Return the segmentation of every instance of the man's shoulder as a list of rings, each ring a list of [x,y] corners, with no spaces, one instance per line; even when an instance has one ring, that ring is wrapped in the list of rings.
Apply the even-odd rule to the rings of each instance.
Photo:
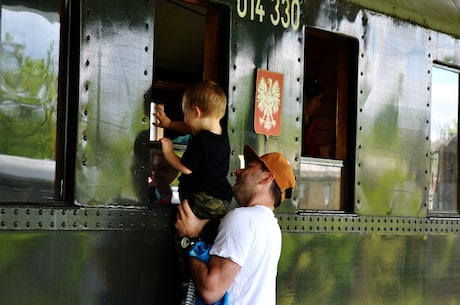
[[[228,222],[237,220],[240,221],[243,219],[248,218],[251,213],[252,212],[245,207],[238,207],[229,211],[224,217],[227,221]]]
[[[256,206],[244,207],[238,207],[233,209],[227,213],[227,217],[232,218],[247,218],[251,219],[254,218],[254,215],[267,215],[271,216],[274,215],[272,211],[268,208],[263,206],[257,205]]]

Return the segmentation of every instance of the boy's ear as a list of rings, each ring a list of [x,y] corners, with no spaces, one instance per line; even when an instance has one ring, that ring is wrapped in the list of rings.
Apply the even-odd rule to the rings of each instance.
[[[203,114],[201,110],[198,106],[194,105],[196,106],[193,106],[193,112],[196,117],[201,117]]]

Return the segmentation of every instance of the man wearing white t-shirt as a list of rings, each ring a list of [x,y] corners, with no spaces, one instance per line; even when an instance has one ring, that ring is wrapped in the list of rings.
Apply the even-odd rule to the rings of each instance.
[[[190,258],[190,267],[193,281],[204,302],[212,304],[218,301],[228,292],[228,304],[233,305],[274,305],[276,301],[276,282],[277,268],[281,250],[281,232],[273,210],[285,199],[290,198],[295,185],[295,179],[292,168],[283,155],[279,153],[269,153],[259,157],[250,146],[246,145],[244,149],[245,168],[234,171],[236,181],[233,187],[233,194],[240,207],[232,210],[222,219],[216,239],[210,251],[210,259],[208,264],[193,257]],[[194,215],[186,201],[179,205],[176,225],[179,235],[190,241],[196,240],[207,220],[201,220]]]

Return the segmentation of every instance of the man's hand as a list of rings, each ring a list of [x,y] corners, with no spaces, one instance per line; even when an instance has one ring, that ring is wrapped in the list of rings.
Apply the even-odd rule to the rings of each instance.
[[[201,219],[196,216],[191,209],[189,205],[187,200],[185,199],[178,207],[177,215],[177,219],[175,225],[179,236],[183,236],[198,237],[202,231],[204,227],[210,220],[208,219]]]

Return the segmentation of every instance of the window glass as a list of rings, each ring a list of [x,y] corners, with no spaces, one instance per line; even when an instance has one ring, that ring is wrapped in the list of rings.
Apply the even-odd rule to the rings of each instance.
[[[458,145],[457,141],[458,137],[458,114],[459,92],[459,72],[439,65],[433,68],[432,79],[431,125],[431,150],[430,155],[431,177],[429,193],[429,201],[428,206],[430,210],[448,212],[458,212],[457,197]]]
[[[47,1],[41,2],[33,1],[29,7],[27,2],[21,1],[20,5],[12,1],[3,1],[1,6],[0,71],[0,202],[26,201],[43,202],[49,202],[53,200],[54,192],[55,166],[56,120],[59,37],[60,28],[58,7],[52,7]],[[58,5],[53,0],[52,5]]]

